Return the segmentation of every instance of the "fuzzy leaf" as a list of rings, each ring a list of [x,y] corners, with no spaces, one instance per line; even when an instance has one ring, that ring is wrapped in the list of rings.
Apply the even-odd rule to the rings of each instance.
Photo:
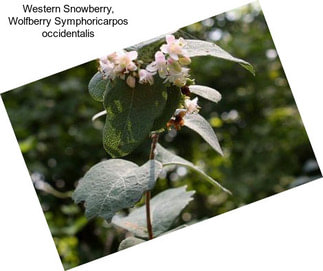
[[[241,59],[234,57],[217,45],[213,43],[201,40],[186,40],[187,44],[186,44],[185,48],[187,51],[189,57],[202,56],[211,56],[238,63],[254,75],[255,75],[255,72],[253,66],[249,63]]]
[[[152,189],[162,169],[162,164],[155,160],[151,160],[140,167],[133,163],[132,162],[120,159],[113,159],[101,162],[93,166],[80,181],[72,197],[76,203],[85,202],[86,209],[85,214],[89,219],[99,215],[109,221],[116,212],[124,208],[128,208],[134,206],[135,203],[139,201],[145,191]]]
[[[184,125],[189,128],[200,134],[203,139],[215,150],[222,155],[223,155],[223,153],[219,143],[216,135],[210,124],[200,115],[198,114],[186,114],[184,118]]]
[[[152,128],[154,122],[162,113],[166,103],[167,97],[167,89],[160,78],[155,76],[155,83],[151,86],[148,84],[137,84],[135,88],[130,88],[123,79],[117,79],[111,87],[108,92],[105,93],[104,104],[107,113],[105,125],[103,131],[103,142],[105,150],[113,157],[119,157],[124,156],[132,152],[149,134]]]
[[[103,102],[103,100],[104,94],[110,83],[109,80],[103,78],[102,74],[99,72],[97,72],[92,78],[90,81],[88,86],[89,92],[91,96],[94,100],[99,102]]]
[[[157,236],[165,232],[172,226],[174,222],[181,212],[187,205],[192,199],[192,195],[196,192],[192,191],[186,191],[186,186],[175,188],[166,190],[153,197],[150,203],[151,208],[151,212],[152,224],[154,236]],[[133,233],[138,237],[144,238],[148,237],[146,225],[146,215],[145,206],[134,209],[129,215],[124,217],[117,215],[113,216],[112,223]]]
[[[172,86],[167,88],[168,95],[167,98],[166,104],[162,113],[159,118],[157,118],[154,122],[152,130],[155,131],[159,130],[166,127],[167,122],[169,121],[178,107],[182,96],[181,91],[178,87]]]
[[[159,144],[157,144],[156,151],[157,149],[156,159],[162,163],[164,167],[169,166],[177,165],[178,166],[183,166],[191,169],[197,173],[201,175],[207,180],[214,185],[218,186],[221,189],[227,193],[231,194],[231,192],[225,188],[211,177],[208,175],[198,167],[191,162],[167,150]]]
[[[119,245],[118,251],[134,246],[141,243],[145,242],[145,240],[139,238],[133,237],[129,237],[121,241],[121,243]]]
[[[220,101],[222,97],[220,93],[216,90],[212,88],[206,86],[194,85],[190,85],[189,88],[190,92],[200,96],[211,101],[216,102],[216,103]]]

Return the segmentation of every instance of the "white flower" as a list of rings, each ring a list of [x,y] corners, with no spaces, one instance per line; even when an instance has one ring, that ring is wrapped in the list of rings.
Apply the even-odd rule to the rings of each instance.
[[[147,65],[146,70],[152,73],[154,73],[158,71],[158,73],[161,78],[165,78],[167,74],[167,62],[165,56],[161,51],[157,51],[155,54],[155,61]]]
[[[129,87],[134,88],[135,88],[136,82],[136,81],[135,77],[134,77],[130,75],[129,75],[126,80],[126,84],[127,83]]]
[[[104,58],[100,58],[99,62],[100,66],[100,68],[99,69],[105,78],[107,77],[111,79],[114,79],[115,75],[113,71],[114,71],[115,65],[111,62],[105,57]]]
[[[162,45],[161,48],[160,48],[163,53],[167,54],[172,58],[175,60],[177,60],[179,59],[179,55],[183,56],[187,53],[186,52],[183,48],[186,44],[185,40],[183,38],[175,39],[176,38],[172,35],[166,35],[166,40],[167,44]]]
[[[138,53],[135,51],[132,51],[128,52],[122,52],[118,53],[116,59],[115,58],[115,63],[117,64],[115,68],[115,72],[120,73],[128,73],[129,71],[133,71],[137,70],[137,68],[136,64],[132,61],[137,59]]]
[[[134,88],[136,84],[136,78],[138,78],[140,84],[144,84],[148,83],[153,86],[154,80],[154,76],[157,72],[160,78],[165,78],[164,83],[168,82],[178,87],[182,87],[186,85],[188,78],[189,69],[185,67],[191,63],[191,59],[187,55],[183,47],[187,44],[183,38],[175,39],[174,35],[167,35],[166,40],[167,44],[162,45],[159,52],[158,50],[155,54],[155,60],[151,63],[147,65],[145,69],[140,69],[138,73],[137,70],[141,67],[137,65],[140,65],[144,63],[141,61],[136,61],[139,54],[135,51],[128,52],[124,51],[117,53],[116,52],[100,59],[100,70],[103,76],[113,80],[118,77],[123,80],[132,88]]]
[[[176,70],[171,70],[170,68],[170,72],[168,76],[165,81],[166,82],[168,81],[179,87],[181,87],[185,86],[187,80],[189,69],[187,68],[181,68],[179,72],[176,72]]]
[[[188,99],[185,99],[184,104],[185,108],[187,109],[187,113],[191,113],[190,114],[199,112],[200,107],[199,106],[197,103],[198,102],[198,98],[197,97],[192,100]]]
[[[113,63],[115,64],[118,57],[117,53],[115,52],[112,53],[107,56],[107,60],[108,60]]]
[[[153,85],[154,81],[153,77],[153,73],[150,72],[144,69],[140,69],[142,70],[139,70],[139,83],[143,84],[148,83],[151,85]]]

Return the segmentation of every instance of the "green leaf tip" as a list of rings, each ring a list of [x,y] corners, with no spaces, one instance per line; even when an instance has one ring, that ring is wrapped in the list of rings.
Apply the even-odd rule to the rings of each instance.
[[[221,155],[223,156],[223,152],[220,146],[219,142],[215,133],[213,129],[207,120],[204,119],[201,115],[197,114],[186,114],[184,118],[184,125],[198,133],[210,146]]]
[[[177,165],[178,166],[183,166],[191,169],[202,176],[208,181],[214,185],[218,186],[220,189],[229,194],[232,195],[232,193],[227,189],[208,175],[198,167],[191,162],[167,150],[159,144],[158,143],[156,148],[157,152],[156,159],[162,163],[164,167],[167,166]]]

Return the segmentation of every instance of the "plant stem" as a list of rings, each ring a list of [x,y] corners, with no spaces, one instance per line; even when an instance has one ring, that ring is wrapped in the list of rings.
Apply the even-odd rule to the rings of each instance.
[[[150,153],[149,159],[152,160],[156,159],[155,158],[155,152],[156,146],[158,142],[159,135],[158,133],[154,133],[151,135],[152,141]]]
[[[150,191],[146,191],[145,196],[146,212],[146,216],[148,235],[149,239],[153,239],[153,233],[151,220],[150,205],[151,192]],[[155,158],[155,151],[159,136],[159,134],[157,133],[153,133],[151,136],[152,140],[150,153],[149,158],[149,160],[154,160]]]
[[[145,195],[146,211],[146,220],[147,224],[148,236],[150,240],[153,239],[153,234],[151,221],[150,210],[150,201],[151,193],[150,191],[146,191]]]

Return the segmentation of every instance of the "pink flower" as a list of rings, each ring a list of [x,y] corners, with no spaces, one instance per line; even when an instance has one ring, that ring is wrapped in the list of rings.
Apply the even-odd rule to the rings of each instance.
[[[150,72],[144,69],[141,69],[139,72],[139,83],[143,84],[148,83],[151,85],[153,85],[154,81],[153,77],[153,73]]]
[[[100,67],[99,68],[99,69],[103,75],[104,78],[114,79],[115,77],[114,72],[113,72],[115,67],[114,63],[108,60],[108,57],[101,57],[99,60]]]
[[[183,38],[175,39],[176,38],[172,35],[166,35],[166,40],[167,44],[162,45],[161,48],[160,48],[163,53],[167,54],[172,58],[175,60],[177,60],[179,59],[179,55],[183,55],[182,56],[186,54],[185,50],[183,48],[186,44],[185,40]]]
[[[115,61],[117,65],[116,68],[116,72],[119,73],[128,73],[129,71],[133,71],[137,70],[137,68],[136,64],[132,61],[137,59],[138,53],[135,51],[131,51],[129,52],[124,52],[118,53],[118,54]]]
[[[116,62],[118,56],[116,52],[112,52],[114,53],[109,54],[107,57],[108,60],[113,63],[117,63]]]
[[[100,66],[99,70],[102,72],[103,76],[113,80],[118,76],[122,79],[126,79],[125,78],[124,74],[133,71],[135,71],[137,68],[136,64],[132,61],[137,58],[137,54],[138,55],[136,51],[133,51],[129,52],[123,52],[117,53],[115,52],[99,59]]]
[[[167,64],[165,56],[161,51],[157,51],[155,54],[155,61],[147,65],[146,70],[152,73],[154,73],[158,71],[158,73],[161,78],[165,78],[167,74]]]

